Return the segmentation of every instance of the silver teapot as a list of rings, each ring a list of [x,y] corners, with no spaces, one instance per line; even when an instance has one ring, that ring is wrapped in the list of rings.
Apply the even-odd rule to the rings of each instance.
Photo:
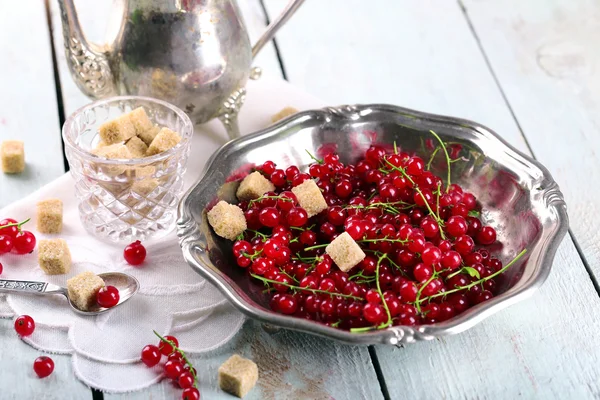
[[[304,0],[292,0],[277,19],[270,26],[252,48],[236,0],[124,0],[122,9],[114,8],[113,12],[119,23],[118,33],[112,42],[101,46],[88,42],[81,30],[73,0],[59,0],[61,11],[66,56],[72,77],[81,91],[93,100],[118,95],[140,95],[162,99],[178,106],[188,114],[194,123],[204,123],[218,116],[232,139],[240,135],[237,116],[245,97],[245,86],[249,78],[255,79],[260,76],[260,69],[251,67],[253,58],[300,6]]]

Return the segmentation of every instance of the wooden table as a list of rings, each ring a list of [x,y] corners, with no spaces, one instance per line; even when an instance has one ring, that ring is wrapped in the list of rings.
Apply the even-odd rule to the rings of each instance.
[[[488,398],[492,399],[537,398],[583,399],[600,397],[600,290],[597,279],[600,273],[600,234],[596,219],[600,216],[599,185],[600,158],[596,150],[600,143],[600,53],[596,39],[600,36],[600,3],[587,0],[309,0],[256,61],[267,76],[283,78],[332,104],[383,102],[476,120],[502,134],[509,142],[546,164],[566,195],[572,228],[559,248],[550,278],[534,297],[497,314],[467,332],[441,340],[402,347],[351,347],[301,334],[287,333],[271,336],[263,332],[256,323],[248,322],[241,333],[225,348],[196,360],[201,375],[202,398],[230,398],[216,389],[216,368],[233,350],[254,358],[262,372],[261,382],[248,398],[263,399],[301,398],[370,399]],[[57,4],[53,1],[0,2],[0,15],[4,16],[0,38],[0,139],[22,138],[27,145],[29,167],[25,176],[0,176],[0,207],[13,202],[62,174],[65,168],[59,132],[66,115],[89,101],[77,90],[66,69]],[[135,394],[115,395],[92,392],[73,376],[69,356],[53,356],[57,366],[51,379],[35,380],[30,365],[39,352],[18,340],[10,320],[0,320],[0,398],[84,399],[89,397],[115,399],[178,398],[179,394],[167,381]],[[239,0],[252,35],[255,39],[268,18],[273,18],[284,5],[284,0]],[[77,2],[84,28],[92,40],[101,41],[107,9],[104,4]]]

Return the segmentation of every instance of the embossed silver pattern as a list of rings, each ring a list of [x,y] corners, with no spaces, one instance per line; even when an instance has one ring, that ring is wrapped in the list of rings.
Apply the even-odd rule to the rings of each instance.
[[[277,31],[298,9],[305,0],[291,0],[278,18],[274,21],[252,48],[236,0],[122,0],[123,8],[113,6],[111,22],[117,23],[118,33],[105,45],[99,46],[87,41],[79,23],[73,0],[58,0],[60,4],[66,55],[73,79],[84,94],[94,99],[104,98],[115,95],[133,95],[153,97],[167,101],[186,111],[194,123],[203,123],[219,116],[232,138],[239,134],[236,115],[243,103],[243,91],[248,79],[257,79],[260,75],[259,70],[251,70],[252,61],[263,46],[271,40]]]
[[[26,292],[37,292],[41,293],[44,292],[48,284],[41,282],[24,281],[4,280],[0,280],[0,289],[12,290]]]
[[[230,142],[217,151],[208,162],[200,179],[183,197],[179,205],[178,232],[184,256],[192,268],[214,285],[243,313],[267,324],[306,332],[354,344],[383,344],[398,345],[432,339],[466,330],[493,314],[532,295],[543,283],[549,274],[555,253],[568,228],[568,219],[562,194],[548,171],[538,162],[516,150],[490,129],[471,121],[421,112],[389,105],[377,104],[334,107],[298,113],[266,129]],[[396,141],[402,150],[428,156],[424,141],[432,137],[429,130],[433,130],[445,140],[461,144],[463,161],[452,165],[452,180],[476,195],[486,211],[482,217],[498,229],[498,238],[504,244],[497,252],[505,263],[526,247],[527,255],[505,273],[499,295],[450,320],[437,324],[412,327],[402,326],[358,334],[331,328],[315,322],[274,313],[270,310],[261,285],[249,279],[245,271],[237,266],[231,254],[231,242],[216,237],[206,222],[206,209],[219,199],[234,200],[237,183],[231,178],[268,159],[283,167],[293,164],[305,167],[312,161],[305,149],[316,155],[321,146],[335,146],[344,162],[355,161],[372,142],[390,144]],[[433,162],[432,172],[446,177],[446,162]]]

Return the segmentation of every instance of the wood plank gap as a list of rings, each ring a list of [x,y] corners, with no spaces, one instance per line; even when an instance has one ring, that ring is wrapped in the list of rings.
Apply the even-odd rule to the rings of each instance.
[[[52,25],[52,18],[50,6],[48,0],[44,0],[44,3],[46,11],[48,32],[49,32],[50,45],[52,60],[55,87],[59,120],[59,132],[62,132],[62,127],[66,119],[65,116],[62,91],[56,53],[56,49],[54,45],[54,39]],[[64,142],[62,150],[63,154],[64,171],[69,171],[69,165],[64,150]],[[61,135],[61,142],[62,140],[62,133]]]
[[[535,153],[526,136],[510,102],[504,90],[487,54],[471,20],[468,14],[467,9],[462,0],[457,0],[458,4],[480,51],[485,62],[492,76],[495,83],[499,90],[504,102],[506,105],[527,147],[533,158],[537,160]],[[589,277],[598,296],[600,296],[600,285],[597,278],[594,274],[574,234],[569,228],[568,233],[574,244],[577,252]]]
[[[274,37],[272,41],[273,43],[276,55],[282,74],[284,80],[288,81],[288,79],[283,61],[281,55],[277,41]],[[270,21],[264,0],[259,0],[261,7],[265,20],[267,26],[269,26],[271,22]]]
[[[378,359],[377,354],[373,346],[369,346],[368,349],[372,364],[375,370],[382,394],[385,400],[391,399],[382,369]]]

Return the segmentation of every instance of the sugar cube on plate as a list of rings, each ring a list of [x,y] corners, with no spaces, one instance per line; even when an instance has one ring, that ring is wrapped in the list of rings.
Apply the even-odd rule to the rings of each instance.
[[[258,379],[258,367],[253,361],[243,358],[236,354],[235,354],[218,368],[218,379],[219,387],[224,391],[241,398],[245,396],[255,385]]]
[[[87,271],[67,280],[67,285],[68,297],[79,310],[86,311],[90,310],[97,304],[96,297],[99,290],[105,286],[105,282],[100,277],[89,271]]]
[[[167,128],[163,127],[157,134],[149,146],[147,152],[147,156],[150,156],[158,154],[168,150],[174,147],[181,141],[181,137],[178,133]]]
[[[255,171],[244,178],[241,182],[237,190],[236,195],[238,199],[242,201],[251,200],[258,198],[267,192],[275,190],[273,183],[266,178],[259,172]]]
[[[343,232],[324,249],[341,271],[347,272],[361,262],[366,256],[361,248],[347,232]]]
[[[213,228],[216,234],[226,239],[233,240],[247,229],[246,219],[241,208],[221,200],[207,213],[209,223]]]
[[[63,202],[59,199],[47,199],[37,203],[37,230],[41,233],[54,234],[62,232],[63,222]]]
[[[44,239],[39,241],[38,246],[38,262],[41,269],[48,275],[56,275],[68,273],[70,271],[71,263],[71,256],[69,248],[65,240],[63,239]]]
[[[297,198],[299,205],[306,210],[309,218],[320,213],[328,207],[324,197],[316,183],[310,179],[291,189]]]
[[[0,153],[3,173],[14,174],[23,172],[25,167],[24,143],[22,141],[14,140],[3,141],[0,147]]]
[[[135,127],[131,120],[130,116],[128,114],[124,114],[110,121],[103,123],[99,128],[99,135],[101,140],[108,145],[126,141],[136,135]]]

